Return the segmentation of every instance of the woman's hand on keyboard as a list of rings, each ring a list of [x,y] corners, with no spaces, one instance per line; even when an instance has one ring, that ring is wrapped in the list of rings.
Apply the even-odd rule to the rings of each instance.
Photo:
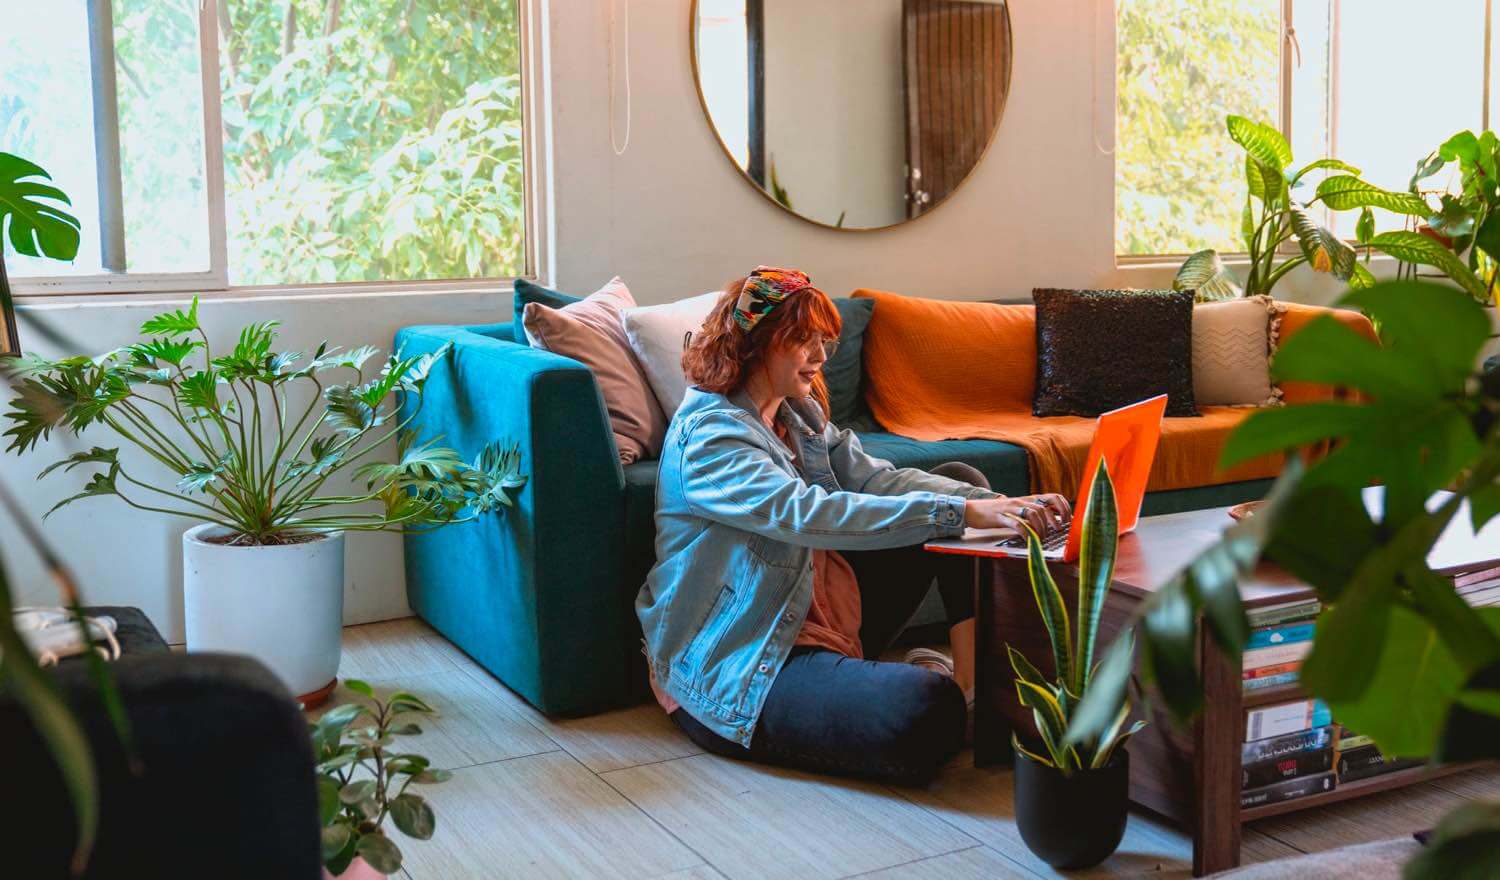
[[[1071,505],[1063,496],[1055,494],[1042,494],[967,501],[965,505],[966,525],[975,528],[1013,528],[1021,532],[1023,524],[1044,538],[1056,529],[1071,516]]]

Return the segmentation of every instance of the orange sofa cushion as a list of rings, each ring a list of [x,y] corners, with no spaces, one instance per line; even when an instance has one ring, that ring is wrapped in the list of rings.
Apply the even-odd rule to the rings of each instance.
[[[1039,418],[1032,415],[1036,352],[1033,306],[932,300],[861,288],[851,295],[877,301],[864,341],[866,398],[874,415],[888,431],[920,440],[991,439],[1019,445],[1028,452],[1032,491],[1076,494],[1095,423],[1093,418],[1068,416]],[[1151,491],[1196,487],[1276,476],[1281,471],[1282,456],[1265,457],[1221,472],[1216,464],[1229,433],[1254,409],[1204,406],[1200,417],[1167,418],[1148,487]],[[1283,318],[1282,340],[1328,309],[1294,305]],[[1327,389],[1300,386],[1288,389],[1288,400],[1325,399],[1333,394]],[[1338,313],[1339,319],[1356,327],[1369,321],[1356,313]]]

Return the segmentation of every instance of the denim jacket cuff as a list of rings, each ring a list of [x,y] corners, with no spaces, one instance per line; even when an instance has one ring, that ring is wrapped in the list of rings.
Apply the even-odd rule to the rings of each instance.
[[[965,527],[966,511],[966,499],[960,496],[950,496],[938,495],[936,499],[933,515],[934,524],[945,534],[957,535],[962,533]]]

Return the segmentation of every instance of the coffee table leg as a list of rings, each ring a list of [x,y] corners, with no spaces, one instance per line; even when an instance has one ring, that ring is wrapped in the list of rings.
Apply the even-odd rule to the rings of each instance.
[[[1241,831],[1239,811],[1242,718],[1241,672],[1213,643],[1206,626],[1200,626],[1200,659],[1204,682],[1205,706],[1194,727],[1194,759],[1193,850],[1194,876],[1201,876],[1239,866]]]
[[[996,698],[996,688],[1004,686],[999,665],[1004,655],[1003,646],[996,643],[996,590],[1006,588],[1005,577],[997,562],[985,559],[976,559],[975,693],[974,758],[976,767],[1010,763],[1013,757],[1009,737],[1009,728]]]

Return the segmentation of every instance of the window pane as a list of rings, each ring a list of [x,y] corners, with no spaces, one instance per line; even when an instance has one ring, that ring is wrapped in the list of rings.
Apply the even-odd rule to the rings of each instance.
[[[450,0],[221,0],[221,51],[230,281],[238,285],[458,278],[520,274],[525,269],[519,35],[516,0],[481,3]]]
[[[1243,152],[1225,133],[1225,116],[1235,114],[1278,125],[1280,0],[1119,0],[1117,33],[1116,252],[1123,255],[1185,253],[1208,247],[1242,252],[1238,231],[1245,195]]]
[[[1479,132],[1482,124],[1484,0],[1425,0],[1419,14],[1404,0],[1366,0],[1357,4],[1332,0],[1297,0],[1297,33],[1303,49],[1303,67],[1294,81],[1293,133],[1301,163],[1330,154],[1361,169],[1365,180],[1388,189],[1406,191],[1415,165],[1451,135],[1466,128]],[[1392,62],[1391,47],[1406,45],[1441,46],[1441,77],[1416,73],[1408,65]],[[1358,211],[1335,214],[1333,229],[1352,238]],[[1404,217],[1377,210],[1377,229],[1402,228]],[[1440,187],[1446,182],[1441,175],[1428,183]]]
[[[122,169],[126,270],[134,274],[209,270],[207,201],[204,186],[202,99],[196,0],[116,0],[113,6],[116,86]],[[43,14],[21,0],[0,0],[0,18],[7,22],[0,39],[0,148],[42,165],[72,201],[71,213],[82,223],[81,248],[72,264],[15,255],[7,243],[6,258],[10,273],[16,277],[101,274],[100,232],[108,218],[100,218],[87,5],[83,0],[58,0]],[[107,46],[101,60],[108,64]]]

